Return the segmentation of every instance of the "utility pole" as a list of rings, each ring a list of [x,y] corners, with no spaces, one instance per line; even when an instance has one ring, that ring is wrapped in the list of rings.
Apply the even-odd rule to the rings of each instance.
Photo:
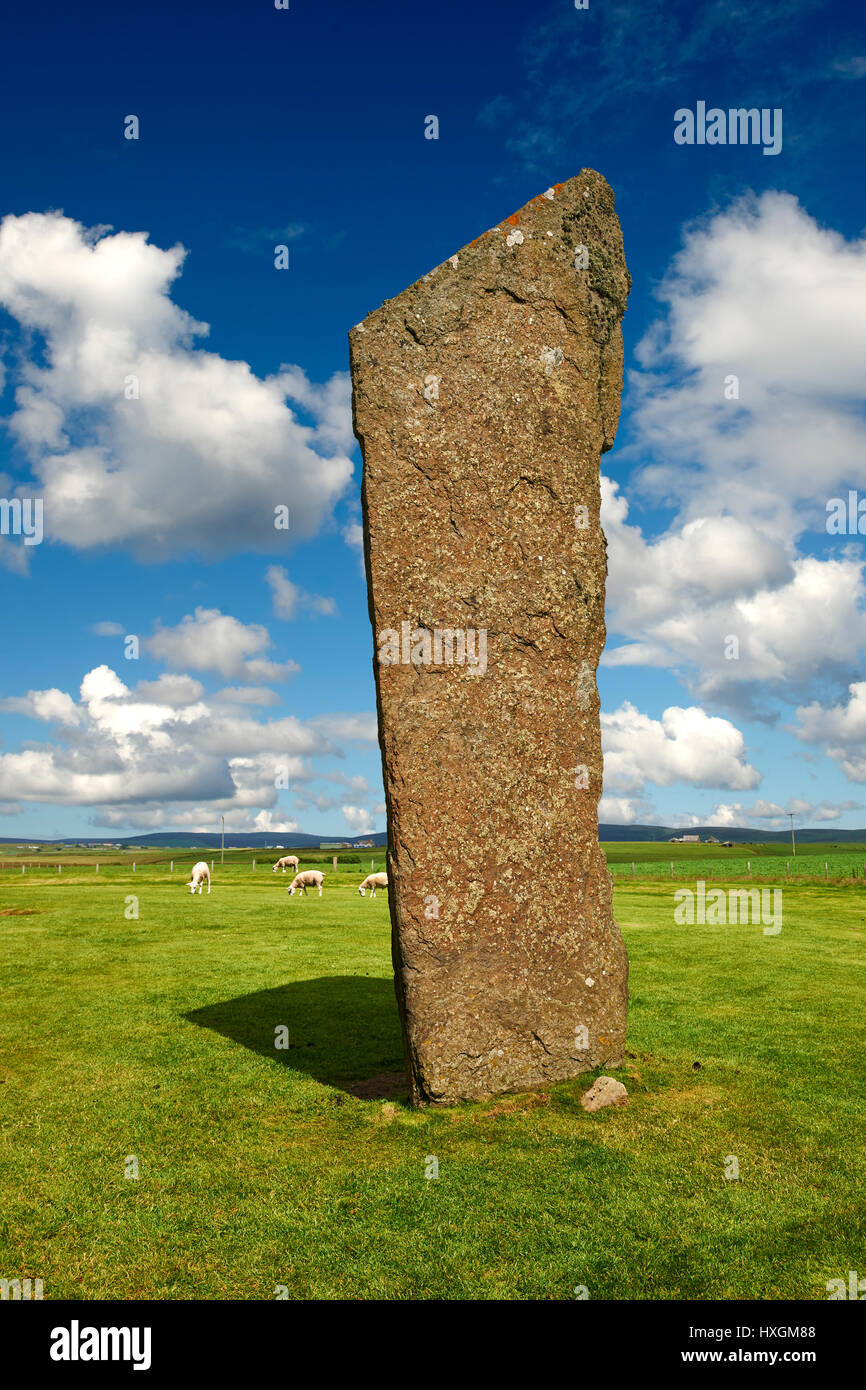
[[[225,821],[224,814],[221,817],[222,828],[221,837],[221,865],[224,861],[224,843]]]
[[[796,854],[796,847],[794,829],[794,813],[788,813],[791,821],[792,850],[794,856]]]

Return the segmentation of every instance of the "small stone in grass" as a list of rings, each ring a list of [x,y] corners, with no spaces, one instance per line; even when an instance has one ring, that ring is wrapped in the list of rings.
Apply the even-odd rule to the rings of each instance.
[[[627,1091],[624,1085],[612,1077],[604,1076],[598,1078],[589,1089],[581,1098],[581,1104],[586,1111],[593,1112],[604,1107],[614,1105],[622,1105],[627,1103],[628,1097]]]

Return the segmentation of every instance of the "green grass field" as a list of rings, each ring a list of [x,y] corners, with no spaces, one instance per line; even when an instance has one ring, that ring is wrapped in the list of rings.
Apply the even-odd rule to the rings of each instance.
[[[288,899],[283,876],[251,871],[248,851],[215,871],[213,894],[189,897],[181,873],[199,854],[186,852],[136,868],[127,863],[0,872],[0,1278],[43,1278],[46,1298],[273,1299],[283,1287],[291,1298],[570,1299],[584,1285],[592,1298],[827,1298],[826,1281],[866,1267],[864,1243],[862,1022],[866,893],[863,883],[784,887],[784,930],[768,937],[757,926],[683,927],[673,922],[673,886],[663,881],[617,885],[616,908],[631,958],[629,1055],[618,1073],[632,1097],[627,1107],[587,1115],[578,1104],[593,1075],[531,1094],[421,1113],[408,1111],[391,974],[387,898],[360,900],[355,885],[369,869],[369,857],[327,878],[324,898]],[[289,1050],[273,1046],[280,1025],[289,1028]],[[725,1179],[732,1154],[739,1162],[739,1181]],[[438,1160],[439,1179],[425,1178],[431,1156]]]
[[[602,844],[614,880],[655,880],[672,877],[684,881],[698,877],[717,880],[749,879],[769,883],[805,883],[821,879],[837,882],[866,879],[866,845],[853,842],[830,844],[801,843],[794,855],[789,841],[734,845],[731,849],[707,844],[672,845],[662,842],[606,842]]]

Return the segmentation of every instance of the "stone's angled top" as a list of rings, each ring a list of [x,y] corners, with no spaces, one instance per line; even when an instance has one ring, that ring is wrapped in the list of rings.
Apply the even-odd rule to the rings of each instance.
[[[632,282],[624,260],[620,230],[616,221],[614,193],[605,179],[593,170],[585,169],[564,183],[557,183],[442,262],[393,299],[387,300],[350,331],[350,337],[388,315],[392,307],[400,307],[416,296],[421,298],[448,295],[448,281],[486,279],[500,286],[513,279],[519,283],[530,272],[544,272],[544,263],[550,254],[563,270],[573,270],[577,249],[582,246],[589,250],[588,283],[601,297],[614,302],[617,321],[623,316]],[[548,266],[547,274],[555,274],[555,266]]]
[[[374,354],[374,339],[380,335],[428,350],[484,312],[486,296],[501,292],[521,303],[554,305],[568,326],[580,329],[587,323],[596,342],[606,347],[624,314],[632,281],[626,266],[612,188],[599,173],[586,168],[565,183],[557,183],[456,252],[393,299],[387,300],[348,333],[353,366]],[[618,417],[622,362],[607,382],[609,362],[603,363],[603,378],[600,388],[605,450],[612,445]]]

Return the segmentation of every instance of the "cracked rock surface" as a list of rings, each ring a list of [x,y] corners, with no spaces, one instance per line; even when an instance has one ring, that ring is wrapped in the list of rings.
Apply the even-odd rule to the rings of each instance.
[[[622,319],[630,286],[612,191],[600,174],[587,170],[540,195],[374,312],[350,333],[355,431],[362,448],[364,539],[388,822],[392,951],[413,1103],[446,1103],[544,1084],[623,1059],[628,959],[612,910],[612,884],[596,837],[602,766],[596,670],[604,641],[605,540],[600,525],[599,457],[615,439],[622,381]]]

